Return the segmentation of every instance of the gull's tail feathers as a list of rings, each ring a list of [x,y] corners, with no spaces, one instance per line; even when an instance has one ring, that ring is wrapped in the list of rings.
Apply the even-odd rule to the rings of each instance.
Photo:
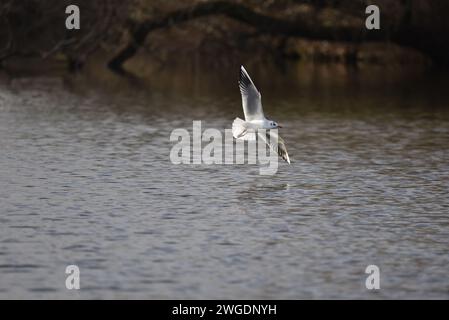
[[[255,132],[252,130],[248,128],[247,123],[243,120],[239,118],[237,118],[233,121],[232,128],[232,132],[235,139],[251,140],[255,140],[256,139]]]

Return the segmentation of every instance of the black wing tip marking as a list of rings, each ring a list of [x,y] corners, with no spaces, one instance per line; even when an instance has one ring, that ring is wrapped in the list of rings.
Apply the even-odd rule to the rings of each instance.
[[[270,141],[270,143],[267,143],[271,149],[277,153],[279,157],[280,157],[289,164],[291,164],[291,160],[284,142],[282,138],[280,137],[278,138],[277,147],[277,149],[272,143],[271,145],[271,140],[272,138],[268,130],[267,132],[266,130],[265,135],[266,142]]]
[[[290,161],[289,156],[287,150],[285,150],[281,148],[278,145],[278,152],[277,152],[280,157],[288,163],[290,164]]]

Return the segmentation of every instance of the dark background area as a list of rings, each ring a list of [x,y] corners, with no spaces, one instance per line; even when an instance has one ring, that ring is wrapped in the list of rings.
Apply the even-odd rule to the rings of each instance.
[[[123,67],[137,54],[142,53],[152,58],[151,64],[165,65],[180,62],[184,63],[199,59],[210,67],[232,66],[243,59],[268,60],[281,64],[286,61],[334,62],[355,65],[364,64],[427,66],[447,67],[449,60],[449,25],[447,17],[449,6],[448,1],[402,0],[354,1],[346,0],[321,0],[203,1],[95,0],[48,0],[44,1],[32,0],[19,1],[3,0],[0,5],[0,65],[6,68],[19,65],[23,68],[25,64],[16,62],[27,59],[63,62],[70,70],[79,70],[96,55],[101,57],[98,61],[116,71],[123,71]],[[378,4],[381,14],[381,29],[369,31],[365,29],[365,8],[370,4]],[[71,4],[79,5],[81,13],[81,30],[67,30],[65,26],[65,7]]]

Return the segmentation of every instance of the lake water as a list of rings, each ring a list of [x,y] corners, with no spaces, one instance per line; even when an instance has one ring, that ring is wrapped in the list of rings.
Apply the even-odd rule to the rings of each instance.
[[[242,116],[236,71],[214,76],[195,71],[182,76],[167,72],[151,81],[114,80],[102,85],[86,76],[2,78],[0,86],[0,298],[65,298],[69,299],[114,298],[224,298],[344,299],[393,298],[449,298],[449,96],[447,80],[431,75],[396,77],[396,72],[352,71],[328,67],[265,72],[247,67],[262,93],[265,113],[285,127],[280,131],[293,159],[291,166],[282,162],[275,176],[260,176],[258,165],[175,165],[170,162],[170,132],[176,128],[192,129],[192,120],[203,120],[203,128],[230,129],[233,118]],[[81,273],[81,290],[67,290],[65,268],[72,264],[79,266]],[[365,268],[371,264],[378,265],[381,276],[381,290],[367,290]]]

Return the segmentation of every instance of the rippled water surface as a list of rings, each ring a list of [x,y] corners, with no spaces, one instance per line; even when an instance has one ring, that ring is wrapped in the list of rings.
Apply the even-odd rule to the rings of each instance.
[[[448,93],[426,80],[412,84],[364,79],[346,75],[308,72],[304,77],[290,79],[290,75],[269,75],[255,71],[253,77],[261,90],[266,113],[284,126],[281,132],[294,161],[290,166],[282,162],[275,176],[260,176],[258,165],[175,165],[170,162],[170,133],[175,128],[192,129],[192,120],[202,120],[203,128],[230,128],[232,119],[242,114],[235,74],[212,80],[199,76],[187,80],[165,79],[166,86],[116,90],[123,87],[92,89],[83,80],[65,81],[52,78],[18,78],[0,81],[0,298],[389,298],[449,298],[449,114]],[[375,263],[381,270],[381,289],[375,292],[365,289],[365,267]],[[81,271],[81,290],[68,291],[65,287],[65,267],[70,264],[77,264]]]

